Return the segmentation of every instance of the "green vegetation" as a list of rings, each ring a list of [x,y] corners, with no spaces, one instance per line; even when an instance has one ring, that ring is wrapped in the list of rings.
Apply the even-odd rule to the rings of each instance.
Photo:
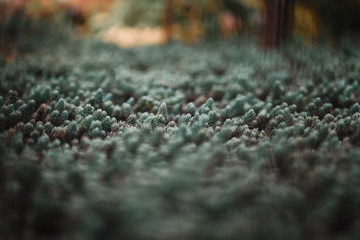
[[[251,43],[239,40],[235,43],[204,44],[191,46],[176,44],[123,50],[111,45],[84,41],[71,43],[65,47],[46,49],[23,56],[8,64],[1,63],[0,75],[0,239],[250,239],[360,239],[360,88],[360,60],[358,56],[324,46],[308,49],[294,43],[280,53],[264,52]],[[354,46],[353,54],[360,50]]]

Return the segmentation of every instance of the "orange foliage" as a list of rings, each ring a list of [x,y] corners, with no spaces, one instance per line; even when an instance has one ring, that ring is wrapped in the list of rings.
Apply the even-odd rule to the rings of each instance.
[[[185,25],[177,24],[173,24],[173,30],[172,37],[179,40],[183,41],[186,43],[193,43],[197,41],[201,36],[203,33],[203,27],[200,21],[195,19],[192,19],[189,23]]]
[[[62,4],[63,5],[66,7],[80,10],[83,13],[88,15],[92,13],[102,11],[106,11],[111,7],[112,1],[113,0],[64,0]]]
[[[309,8],[308,8],[301,6],[296,6],[295,9],[295,23],[294,30],[295,34],[300,35],[303,37],[305,45],[307,45],[312,42],[313,43],[315,43],[317,39],[321,36],[322,31],[323,31],[321,26],[320,25],[315,13]]]

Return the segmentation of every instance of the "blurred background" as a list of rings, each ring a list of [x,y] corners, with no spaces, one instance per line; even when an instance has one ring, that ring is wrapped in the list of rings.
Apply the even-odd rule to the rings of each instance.
[[[335,46],[345,37],[358,44],[360,37],[360,0],[262,0],[104,0],[0,0],[0,52],[11,58],[11,54],[17,51],[31,51],[45,44],[66,41],[70,38],[76,38],[89,37],[116,44],[125,48],[146,45],[163,44],[173,41],[180,41],[191,44],[200,41],[213,41],[226,40],[238,37],[248,37],[252,38],[265,48],[277,48],[290,39],[296,38],[301,40],[305,45],[312,45],[325,40]]]

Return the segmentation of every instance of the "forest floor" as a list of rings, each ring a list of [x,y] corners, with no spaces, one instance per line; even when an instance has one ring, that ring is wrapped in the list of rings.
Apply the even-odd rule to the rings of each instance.
[[[168,45],[122,49],[114,45],[91,41],[79,40],[44,48],[25,54],[21,52],[0,61],[0,216],[0,239],[240,239],[360,239],[360,59],[358,46],[345,45],[336,51],[325,44],[307,48],[297,43],[290,44],[279,51],[262,51],[250,40],[239,39],[233,41],[188,45],[173,43]]]

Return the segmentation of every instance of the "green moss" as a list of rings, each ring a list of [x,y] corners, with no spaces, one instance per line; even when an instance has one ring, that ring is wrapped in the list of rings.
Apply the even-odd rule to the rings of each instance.
[[[329,239],[356,239],[359,205],[358,183],[360,150],[359,84],[355,74],[360,73],[359,59],[323,46],[305,50],[294,44],[284,50],[287,54],[271,52],[265,54],[248,42],[220,44],[221,50],[205,44],[199,47],[176,44],[124,50],[85,41],[73,47],[80,53],[75,55],[66,48],[36,53],[4,66],[5,80],[1,82],[0,115],[0,213],[8,218],[0,218],[0,236],[9,239],[163,239],[298,239],[304,238]],[[292,63],[299,63],[301,74],[295,70]],[[141,71],[135,67],[142,64],[148,68]],[[225,71],[221,76],[215,73],[221,68]]]

